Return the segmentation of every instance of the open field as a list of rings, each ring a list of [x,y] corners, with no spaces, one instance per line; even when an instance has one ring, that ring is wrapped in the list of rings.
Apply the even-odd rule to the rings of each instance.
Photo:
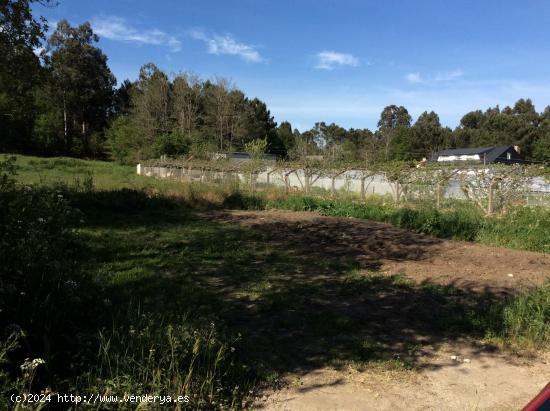
[[[51,334],[40,335],[42,329],[19,318],[10,319],[28,328],[26,340],[34,345],[30,354],[23,343],[12,358],[39,357],[45,359],[47,371],[38,376],[36,386],[62,390],[120,393],[130,390],[157,393],[183,393],[191,395],[190,409],[236,409],[244,407],[280,409],[398,409],[406,403],[408,409],[446,409],[513,409],[527,402],[547,382],[550,368],[547,350],[550,334],[548,322],[550,257],[546,254],[447,240],[364,219],[324,216],[311,212],[224,209],[236,193],[135,177],[133,168],[79,160],[21,158],[18,181],[54,184],[63,180],[69,187],[56,186],[55,193],[80,210],[79,221],[70,223],[77,242],[64,248],[75,251],[72,271],[62,278],[62,284],[73,281],[71,298],[48,303],[53,320]],[[47,348],[39,346],[40,337],[50,340]]]

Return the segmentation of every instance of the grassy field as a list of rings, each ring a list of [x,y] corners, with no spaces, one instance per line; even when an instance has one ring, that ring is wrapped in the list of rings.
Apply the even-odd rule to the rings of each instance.
[[[401,276],[385,277],[374,270],[365,276],[353,258],[321,258],[313,253],[299,253],[268,241],[271,225],[262,230],[251,230],[223,218],[223,213],[208,211],[230,205],[257,208],[270,206],[321,211],[328,215],[348,215],[326,202],[310,200],[259,199],[231,188],[215,189],[135,176],[135,169],[110,163],[58,158],[19,157],[16,164],[19,183],[54,187],[28,201],[43,201],[46,192],[78,210],[76,219],[67,220],[71,233],[50,232],[68,240],[42,255],[69,253],[71,260],[47,296],[33,295],[33,301],[40,300],[37,310],[50,312],[42,327],[14,310],[10,319],[2,312],[2,325],[18,323],[24,331],[14,349],[6,339],[0,349],[0,359],[12,365],[26,358],[41,358],[47,363],[31,376],[24,374],[14,381],[15,371],[8,366],[0,375],[5,393],[31,386],[35,391],[47,387],[61,391],[110,393],[139,392],[190,396],[189,409],[240,409],[257,390],[276,384],[282,376],[324,366],[405,370],[417,367],[416,352],[422,348],[415,337],[422,336],[425,344],[438,345],[451,338],[493,338],[505,343],[542,347],[550,341],[548,286],[507,301],[490,296],[432,284],[415,284]],[[18,298],[44,286],[43,274],[37,275],[33,283],[22,283]],[[13,241],[20,237],[20,247],[26,247],[25,235],[33,231],[38,239],[42,232],[34,225],[25,232],[15,232]],[[59,205],[44,214],[33,214],[34,221],[49,220]],[[413,329],[413,335],[396,334],[395,329]],[[13,222],[20,218],[18,207],[13,206]],[[3,254],[7,258],[21,248],[13,248]],[[52,296],[64,289],[58,301]],[[46,230],[43,243],[51,241]],[[379,304],[391,308],[377,311]],[[435,321],[432,312],[440,313]]]

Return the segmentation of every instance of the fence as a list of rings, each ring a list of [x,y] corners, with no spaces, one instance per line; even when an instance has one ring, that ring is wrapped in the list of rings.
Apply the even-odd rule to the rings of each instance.
[[[395,183],[389,182],[384,173],[376,173],[365,177],[364,170],[349,170],[329,176],[321,174],[310,174],[301,169],[292,169],[268,168],[251,178],[251,174],[239,171],[213,170],[205,167],[179,166],[168,165],[162,166],[150,166],[137,164],[137,174],[145,176],[182,181],[194,181],[208,183],[222,184],[230,182],[252,183],[256,186],[284,188],[288,191],[317,191],[330,192],[334,194],[341,193],[356,194],[364,197],[370,195],[391,195],[395,197]],[[525,200],[528,205],[550,206],[550,185],[541,178],[537,177],[529,179]],[[461,188],[459,177],[453,176],[442,190],[443,198],[462,199],[467,199]],[[425,187],[420,184],[408,184],[405,195],[413,196],[423,192]]]

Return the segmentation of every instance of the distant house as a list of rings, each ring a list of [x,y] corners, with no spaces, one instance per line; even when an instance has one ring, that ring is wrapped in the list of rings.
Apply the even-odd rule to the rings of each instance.
[[[250,155],[245,152],[229,152],[227,153],[215,153],[213,157],[214,160],[223,159],[228,159],[234,161],[247,161],[251,159]],[[277,161],[277,156],[272,154],[264,154],[263,157],[264,160],[273,161]]]
[[[519,146],[500,146],[498,147],[464,148],[443,150],[432,155],[429,161],[442,163],[447,162],[467,162],[484,164],[499,163],[509,164],[524,163],[528,162],[520,155]]]

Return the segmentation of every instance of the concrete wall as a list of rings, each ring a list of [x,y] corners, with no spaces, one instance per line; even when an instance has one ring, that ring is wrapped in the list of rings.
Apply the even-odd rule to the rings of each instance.
[[[247,175],[240,173],[216,172],[193,169],[170,167],[151,167],[137,164],[137,174],[152,177],[173,179],[183,181],[212,181],[216,182],[237,180],[243,183],[247,182]],[[335,189],[339,191],[345,191],[360,194],[361,190],[360,170],[350,170],[335,178]],[[392,195],[392,188],[383,174],[378,174],[365,180],[365,194]],[[269,173],[269,184],[280,187],[286,186],[281,173],[268,170],[258,175],[257,183],[267,183]],[[531,192],[543,195],[550,195],[550,185],[541,178],[536,177],[531,180]],[[289,186],[294,190],[303,190],[304,180],[303,170],[299,170],[288,175]],[[455,177],[450,182],[445,193],[446,198],[465,198],[460,188],[459,179]],[[331,191],[332,181],[330,177],[323,176],[318,178],[311,184],[311,188],[319,188]]]

